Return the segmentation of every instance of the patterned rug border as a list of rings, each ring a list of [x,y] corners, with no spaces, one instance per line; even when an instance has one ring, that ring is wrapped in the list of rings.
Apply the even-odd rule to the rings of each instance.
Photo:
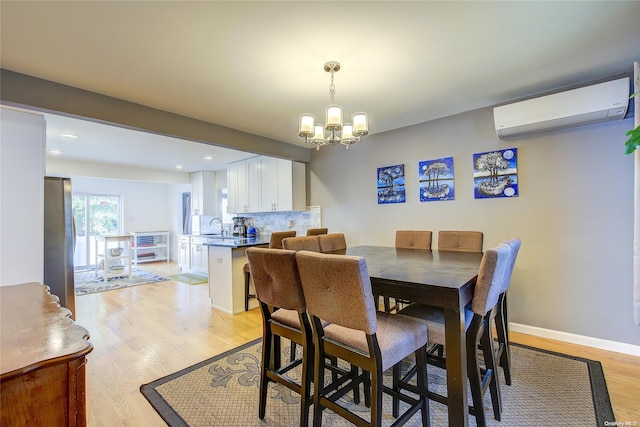
[[[261,342],[262,338],[258,338],[242,345],[166,376],[140,386],[140,391],[165,422],[172,427],[188,427],[187,423],[174,411],[172,407],[155,389],[157,387],[181,376],[224,358],[234,353],[245,349]],[[594,409],[598,427],[605,425],[605,422],[613,422],[615,419],[602,366],[599,361],[538,348],[518,343],[513,343],[509,345],[538,352],[585,363],[588,368]]]
[[[190,372],[198,369],[216,361],[224,358],[231,354],[245,349],[261,342],[262,337],[256,339],[205,360],[147,384],[143,384],[140,388],[141,392],[164,421],[171,427],[188,427],[188,424],[174,411],[172,407],[154,388]]]

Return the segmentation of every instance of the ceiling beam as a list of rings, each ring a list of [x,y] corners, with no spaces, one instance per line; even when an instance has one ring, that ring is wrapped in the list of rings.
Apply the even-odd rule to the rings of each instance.
[[[303,162],[311,162],[311,150],[284,142],[244,132],[212,123],[172,113],[116,98],[34,77],[0,68],[0,98],[3,104],[81,119],[172,137],[258,154],[266,155]]]

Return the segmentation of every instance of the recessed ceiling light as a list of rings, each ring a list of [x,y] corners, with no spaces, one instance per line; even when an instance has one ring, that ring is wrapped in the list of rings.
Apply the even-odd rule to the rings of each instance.
[[[56,149],[52,149],[48,151],[50,154],[55,155],[60,155],[62,152],[60,150]]]
[[[68,133],[61,133],[60,136],[67,138],[76,139],[78,138],[78,136],[74,134]]]
[[[206,156],[205,155],[204,160],[211,160],[214,158],[211,156]]]
[[[183,166],[181,165],[176,165],[176,167],[175,165],[176,169],[183,169]]]

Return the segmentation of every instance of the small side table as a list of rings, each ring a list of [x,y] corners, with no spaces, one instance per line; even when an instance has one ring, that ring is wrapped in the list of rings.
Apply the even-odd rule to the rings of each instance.
[[[112,235],[108,236],[97,236],[95,241],[96,247],[95,254],[95,270],[96,278],[98,275],[99,265],[99,261],[103,259],[103,272],[104,282],[107,283],[109,277],[123,276],[120,274],[108,272],[110,271],[109,261],[115,259],[124,261],[124,264],[128,271],[128,276],[131,280],[132,265],[131,258],[131,248],[133,236],[131,235]],[[109,249],[117,248],[122,246],[123,250],[119,256],[111,256],[109,253]],[[102,246],[102,250],[100,250],[100,246]]]

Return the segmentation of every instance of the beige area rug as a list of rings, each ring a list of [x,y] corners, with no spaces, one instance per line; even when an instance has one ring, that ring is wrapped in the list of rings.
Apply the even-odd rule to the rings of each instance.
[[[137,286],[156,282],[167,281],[168,279],[148,272],[143,270],[133,269],[130,280],[127,274],[108,278],[106,284],[100,270],[97,277],[94,270],[80,272],[76,272],[74,276],[75,286],[75,293],[77,296],[117,289],[126,287]]]
[[[182,274],[173,275],[169,276],[170,279],[182,282],[187,284],[194,285],[206,283],[208,282],[208,277],[197,274],[189,273],[180,273]]]
[[[265,420],[258,420],[259,375],[261,340],[255,340],[245,345],[140,387],[141,391],[169,426],[294,426],[299,424],[299,396],[281,385],[270,383]],[[485,395],[485,408],[488,426],[496,427],[569,425],[574,426],[602,426],[615,421],[602,369],[599,362],[546,351],[514,344],[512,348],[512,362],[513,382],[511,386],[505,385],[502,373],[500,375],[503,409],[501,422],[494,420],[489,393]],[[429,366],[429,389],[446,395],[446,381],[443,370]],[[446,406],[430,400],[431,423],[434,427],[448,425]],[[323,426],[347,426],[351,424],[326,409],[323,414]],[[391,425],[394,420],[391,415],[391,399],[385,395],[383,405],[384,425]],[[362,405],[351,404],[353,408],[368,420],[368,409]],[[416,414],[406,425],[421,426],[420,414]],[[470,416],[470,426],[476,425],[474,416]],[[292,376],[299,378],[299,371],[292,370]],[[283,348],[283,353],[288,354],[289,348]]]

